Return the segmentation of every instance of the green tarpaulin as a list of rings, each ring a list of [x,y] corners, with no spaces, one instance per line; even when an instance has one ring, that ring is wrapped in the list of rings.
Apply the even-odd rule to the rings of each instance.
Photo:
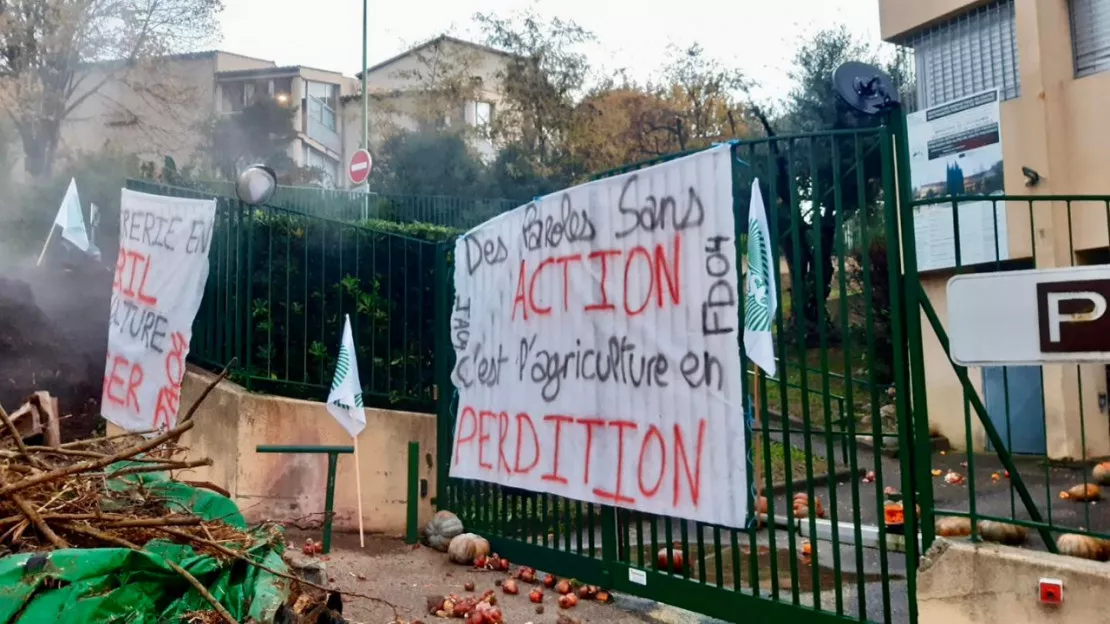
[[[122,548],[70,549],[39,553],[11,555],[0,559],[0,624],[147,624],[181,622],[187,613],[212,610],[211,605],[180,575],[165,562],[172,561],[193,575],[240,622],[272,622],[276,611],[288,595],[288,581],[238,559],[214,557],[197,553],[192,547],[158,540],[147,543],[142,553]],[[235,503],[219,494],[172,481],[158,472],[110,479],[108,488],[117,494],[132,491],[148,500],[154,497],[163,499],[171,512],[195,514],[206,520],[219,520],[242,530],[247,526]],[[281,556],[285,544],[279,533],[258,531],[256,545],[244,554],[275,571],[285,573],[289,571]],[[116,470],[132,464],[122,463],[112,467]]]

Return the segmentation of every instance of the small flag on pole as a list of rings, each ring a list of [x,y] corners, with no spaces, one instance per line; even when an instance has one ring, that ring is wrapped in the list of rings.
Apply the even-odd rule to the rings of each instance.
[[[62,229],[61,236],[85,253],[89,252],[90,243],[86,229],[75,179],[72,179],[53,223]]]
[[[771,253],[769,225],[757,178],[752,184],[747,245],[748,251],[745,309],[744,344],[746,354],[757,366],[773,377],[776,372],[776,366],[773,341],[771,330],[777,307],[775,280],[777,265]]]
[[[332,385],[327,401],[327,409],[352,437],[356,437],[366,427],[366,422],[356,355],[349,315],[345,315],[345,323]]]

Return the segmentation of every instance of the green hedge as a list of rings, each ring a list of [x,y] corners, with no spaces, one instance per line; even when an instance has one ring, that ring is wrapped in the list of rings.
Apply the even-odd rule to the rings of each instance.
[[[377,220],[359,224],[334,221],[267,206],[252,208],[228,198],[218,198],[217,222],[210,256],[211,272],[194,329],[191,354],[195,361],[214,369],[236,356],[239,361],[236,379],[253,389],[315,400],[326,398],[346,313],[351,318],[365,403],[374,407],[427,411],[433,408],[435,317],[438,243],[457,235],[457,229],[423,223],[397,223]],[[212,197],[201,192],[132,181],[130,189],[179,196]]]

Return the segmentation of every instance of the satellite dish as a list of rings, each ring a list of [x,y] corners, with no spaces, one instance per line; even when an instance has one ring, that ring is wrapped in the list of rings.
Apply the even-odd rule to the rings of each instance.
[[[852,108],[865,115],[874,116],[899,103],[897,91],[890,75],[875,66],[855,61],[845,63],[836,69],[833,75],[834,88],[841,99]]]

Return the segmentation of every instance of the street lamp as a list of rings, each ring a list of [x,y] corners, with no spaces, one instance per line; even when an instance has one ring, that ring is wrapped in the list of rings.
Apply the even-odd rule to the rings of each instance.
[[[258,205],[267,203],[272,197],[276,190],[277,184],[276,174],[272,168],[261,164],[256,164],[245,169],[240,175],[236,184],[236,194],[241,201],[250,205]]]

